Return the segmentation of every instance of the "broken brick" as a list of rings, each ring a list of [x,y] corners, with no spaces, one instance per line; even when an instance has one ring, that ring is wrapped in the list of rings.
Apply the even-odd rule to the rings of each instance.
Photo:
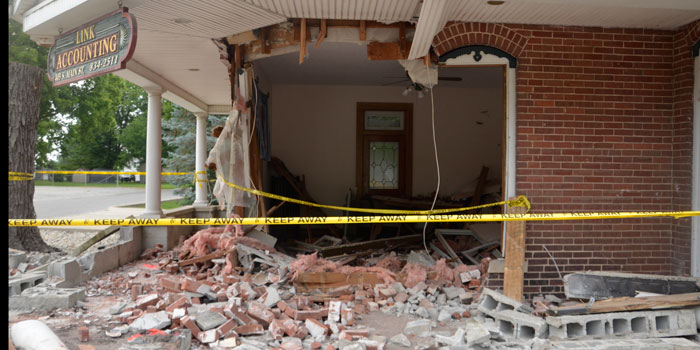
[[[95,347],[93,345],[87,344],[79,344],[77,349],[80,350],[95,350]]]
[[[275,317],[271,310],[261,303],[257,302],[249,302],[248,315],[259,321],[266,327],[275,319]]]
[[[259,335],[264,334],[264,329],[262,325],[258,324],[249,324],[245,325],[234,328],[234,331],[239,335]]]
[[[160,286],[162,287],[168,292],[178,293],[181,292],[180,283],[171,279],[167,278],[161,278],[160,281]]]
[[[84,326],[82,326],[78,328],[78,335],[79,339],[81,342],[85,342],[89,341],[89,331],[88,327]]]
[[[172,313],[176,308],[180,308],[184,306],[188,303],[186,297],[181,297],[174,302],[168,306],[166,307],[165,311],[169,313]]]
[[[237,322],[236,321],[231,319],[227,321],[223,324],[216,328],[217,332],[219,338],[223,337],[227,335],[237,326]]]
[[[276,340],[280,340],[284,337],[285,331],[284,322],[278,319],[274,319],[270,324],[268,329],[272,335]]]
[[[158,295],[156,294],[150,294],[143,297],[136,302],[136,306],[137,308],[142,310],[146,310],[148,306],[154,306],[158,303],[159,299]]]
[[[188,329],[189,329],[194,337],[198,337],[198,334],[202,332],[201,331],[194,321],[188,316],[185,316],[180,319],[181,324],[182,324]]]

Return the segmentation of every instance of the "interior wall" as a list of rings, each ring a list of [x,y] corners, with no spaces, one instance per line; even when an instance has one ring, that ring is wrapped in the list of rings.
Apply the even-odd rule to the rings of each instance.
[[[272,155],[280,158],[295,175],[305,175],[307,189],[316,200],[323,204],[343,205],[348,188],[355,188],[356,116],[356,102],[371,102],[413,103],[413,196],[422,195],[429,196],[435,189],[437,178],[432,140],[430,95],[419,99],[414,91],[405,97],[401,94],[405,86],[378,87],[370,86],[295,85],[273,84],[271,89],[270,114]],[[489,178],[501,179],[501,156],[503,101],[501,88],[442,88],[438,86],[434,91],[436,134],[441,176],[440,196],[445,196],[474,186],[482,165],[490,167]]]

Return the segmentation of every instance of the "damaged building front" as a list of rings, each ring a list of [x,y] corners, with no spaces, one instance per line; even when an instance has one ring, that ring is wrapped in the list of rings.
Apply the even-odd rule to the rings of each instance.
[[[120,243],[64,260],[11,268],[10,307],[25,311],[12,321],[11,344],[33,348],[26,330],[43,326],[16,321],[38,318],[55,330],[40,333],[56,346],[118,346],[124,349],[169,348],[393,349],[466,348],[578,349],[697,348],[700,263],[699,216],[512,222],[419,222],[324,224],[327,217],[409,214],[434,209],[470,214],[700,211],[700,58],[700,5],[684,0],[634,2],[433,0],[319,1],[125,1],[120,2],[137,21],[138,38],[133,56],[117,74],[149,92],[145,218],[310,217],[309,225],[149,226],[112,227],[102,235],[120,232]],[[160,209],[160,105],[163,97],[194,113],[197,119],[196,200],[192,207],[164,212]],[[51,45],[62,32],[117,9],[116,3],[16,0],[9,11],[37,43]],[[212,113],[230,116],[215,132],[216,146],[206,150],[206,119]]]

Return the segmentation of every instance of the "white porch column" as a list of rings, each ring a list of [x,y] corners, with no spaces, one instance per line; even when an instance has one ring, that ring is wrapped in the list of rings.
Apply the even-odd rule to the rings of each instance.
[[[204,112],[195,112],[196,118],[196,150],[195,171],[197,172],[196,176],[198,180],[205,180],[203,181],[197,181],[195,185],[195,200],[192,206],[199,207],[204,207],[208,206],[207,189],[208,183],[206,173],[205,164],[207,157],[207,152],[206,129],[208,113]]]
[[[165,91],[160,87],[150,87],[144,88],[148,93],[147,137],[146,144],[146,186],[145,211],[142,217],[162,217],[163,213],[161,207],[161,123],[162,93]]]

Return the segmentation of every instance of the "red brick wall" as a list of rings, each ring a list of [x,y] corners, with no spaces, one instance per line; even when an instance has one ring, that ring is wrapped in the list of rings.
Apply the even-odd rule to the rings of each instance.
[[[674,210],[691,210],[692,138],[692,109],[693,77],[694,59],[691,52],[692,45],[700,39],[700,21],[696,21],[679,29],[674,35],[673,72],[674,103],[673,108],[674,137],[673,141],[674,175]],[[672,225],[672,245],[673,249],[672,262],[672,274],[688,274],[690,270],[690,220],[675,220]]]
[[[692,68],[685,57],[690,52],[678,31],[474,23],[451,23],[434,38],[433,47],[438,56],[466,45],[489,45],[503,50],[517,57],[517,193],[526,195],[533,204],[532,212],[673,210],[688,208],[690,182],[689,141],[691,125],[688,119],[688,84],[692,82]],[[654,274],[688,273],[690,219],[652,218],[593,221],[528,222],[526,258],[529,262],[529,271],[525,276],[525,293],[529,296],[541,293],[563,293],[563,285],[555,266],[555,260],[562,274],[588,270],[610,270]]]

